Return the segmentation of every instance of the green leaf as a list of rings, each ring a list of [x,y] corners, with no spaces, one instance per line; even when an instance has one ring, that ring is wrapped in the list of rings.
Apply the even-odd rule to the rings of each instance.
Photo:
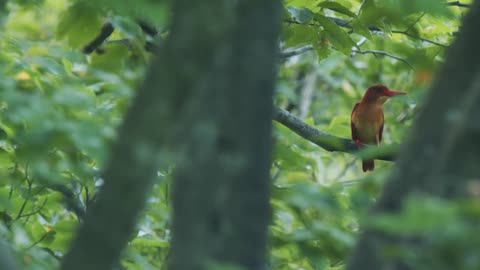
[[[301,8],[293,6],[288,6],[287,9],[292,16],[297,21],[300,23],[305,23],[313,19],[313,12],[310,10],[306,8]]]
[[[334,46],[337,49],[343,53],[348,55],[351,51],[351,49],[355,44],[348,34],[339,26],[332,21],[328,18],[324,16],[319,14],[315,14],[315,19],[324,29],[329,40]]]
[[[0,169],[5,170],[9,168],[14,166],[14,162],[12,161],[12,157],[14,157],[14,154],[6,150],[2,148],[0,148]]]
[[[327,58],[331,53],[331,51],[330,47],[326,45],[321,45],[323,46],[315,46],[315,51],[317,55],[318,61],[320,61]]]
[[[340,115],[333,117],[326,131],[327,131],[338,136],[349,136],[351,131],[350,128],[350,116],[348,115]]]
[[[317,57],[317,59],[319,62],[328,57],[331,53],[331,49],[328,43],[328,41],[325,33],[321,33],[318,37],[318,40],[314,43],[314,49],[316,53]],[[312,117],[312,121],[307,123],[314,126],[314,122]]]
[[[312,167],[315,163],[314,161],[298,153],[299,152],[298,147],[287,145],[282,141],[278,141],[275,145],[274,149],[276,160],[281,168],[292,170],[305,171],[309,171],[308,167]]]
[[[70,234],[75,231],[79,224],[76,222],[72,220],[66,220],[64,221],[60,221],[55,224],[54,227],[57,232],[65,233]]]
[[[126,15],[132,18],[141,18],[156,25],[163,25],[168,21],[170,13],[169,12],[169,1],[164,1],[160,0],[156,1],[146,0],[131,1],[123,0],[100,0],[95,2],[98,5],[103,5],[109,9],[113,9],[116,15],[117,14],[125,16]]]
[[[369,29],[360,19],[354,19],[351,23],[351,25],[354,31],[359,34],[370,40],[372,37],[371,31]]]
[[[310,44],[314,44],[318,40],[319,32],[316,28],[311,26],[305,25],[290,25],[284,28],[283,35],[285,42],[285,47],[295,47],[301,45]]]
[[[318,4],[318,7],[323,8],[329,9],[343,14],[352,17],[356,17],[356,14],[351,11],[346,7],[339,3],[334,1],[325,1]]]
[[[101,54],[95,53],[91,55],[91,62],[92,66],[103,69],[108,70],[113,72],[121,70],[128,55],[128,49],[126,45],[119,43],[110,43],[101,48],[105,51]]]
[[[60,39],[66,37],[71,47],[79,48],[85,45],[93,39],[97,35],[100,30],[101,26],[100,14],[98,12],[98,8],[84,1],[78,1],[67,9],[62,15],[58,24],[57,31],[57,37]]]
[[[144,35],[140,28],[138,24],[134,19],[122,17],[120,16],[116,16],[111,19],[112,26],[113,25],[115,29],[115,30],[120,32],[127,37],[131,39],[139,39],[143,38]]]

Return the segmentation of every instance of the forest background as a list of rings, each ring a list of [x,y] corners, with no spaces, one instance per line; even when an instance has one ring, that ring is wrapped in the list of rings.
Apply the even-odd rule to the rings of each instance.
[[[480,269],[480,237],[475,233],[480,215],[479,145],[475,142],[480,128],[473,120],[478,114],[478,39],[474,27],[480,19],[480,9],[467,1],[363,1],[351,0],[331,1],[283,0],[248,1],[236,5],[214,0],[199,4],[186,1],[128,1],[0,0],[0,202],[0,269],[159,269],[252,269],[406,269]],[[350,140],[350,112],[369,86],[377,82],[409,93],[386,103],[383,146],[358,152]],[[372,173],[362,173],[359,158],[368,156],[381,159]],[[460,27],[470,8],[470,26]],[[268,128],[273,119],[273,132]]]

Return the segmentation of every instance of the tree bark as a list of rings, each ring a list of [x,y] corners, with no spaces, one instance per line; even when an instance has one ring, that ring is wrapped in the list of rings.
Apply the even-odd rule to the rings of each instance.
[[[179,71],[187,69],[191,75],[190,82],[191,95],[185,98],[185,111],[180,117],[181,123],[176,132],[177,144],[181,146],[173,184],[173,234],[169,259],[169,269],[175,270],[206,269],[212,265],[238,266],[242,269],[263,269],[265,265],[267,226],[270,220],[269,196],[270,192],[269,174],[271,149],[272,100],[280,18],[280,2],[275,0],[249,0],[234,2],[215,0],[199,3],[193,1],[179,0],[174,3],[177,20],[173,21],[171,46],[182,49],[185,56]]]
[[[480,25],[480,1],[475,1],[471,10],[465,18],[463,26],[460,30],[460,34],[447,53],[446,62],[434,83],[424,109],[415,123],[409,138],[399,155],[397,165],[380,198],[371,214],[400,211],[403,202],[410,193],[419,192],[450,199],[462,198],[468,195],[468,183],[477,182],[480,174],[480,145],[478,141],[480,133],[480,105],[480,55],[478,51],[480,44],[480,35],[478,35],[478,25]],[[347,269],[351,270],[360,269],[408,269],[402,261],[389,261],[380,255],[383,248],[391,244],[397,243],[403,240],[397,237],[376,231],[367,229],[362,235],[352,256]],[[412,245],[421,243],[421,241],[415,241]]]
[[[97,202],[90,208],[73,244],[62,264],[62,269],[74,270],[79,269],[111,269],[118,261],[122,250],[133,233],[137,218],[143,206],[157,168],[174,157],[178,167],[174,187],[174,216],[173,239],[170,258],[170,269],[203,269],[210,262],[237,264],[252,269],[261,269],[264,263],[267,224],[269,220],[269,181],[272,99],[280,15],[280,3],[275,0],[228,2],[217,0],[199,2],[179,0],[173,2],[173,18],[170,36],[160,47],[143,84],[119,131],[119,137],[105,170],[105,184],[99,194]],[[175,151],[167,151],[167,146]]]

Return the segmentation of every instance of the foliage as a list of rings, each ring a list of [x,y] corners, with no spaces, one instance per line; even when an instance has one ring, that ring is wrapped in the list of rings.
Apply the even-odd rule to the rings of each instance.
[[[480,219],[479,202],[477,195],[461,201],[450,202],[436,198],[428,197],[424,195],[417,194],[412,196],[406,201],[404,209],[398,214],[379,214],[369,222],[369,226],[378,230],[399,236],[405,240],[385,250],[384,256],[391,259],[403,258],[415,269],[478,269],[480,262],[477,255],[479,251],[479,239],[476,233]],[[422,238],[422,248],[411,248],[411,244],[407,249],[406,243]]]
[[[119,124],[143,75],[146,64],[151,56],[144,48],[151,37],[143,33],[137,22],[139,14],[162,30],[157,42],[168,33],[168,1],[136,1],[134,9],[128,1],[46,1],[8,1],[6,15],[1,15],[0,50],[0,175],[0,235],[9,241],[17,253],[23,269],[54,269],[65,253],[76,228],[103,181],[101,172]],[[434,0],[418,1],[369,1],[343,0],[339,1],[285,0],[281,46],[284,51],[307,45],[313,46],[313,50],[284,60],[280,65],[275,103],[303,117],[306,122],[338,136],[349,137],[349,117],[352,106],[361,96],[368,85],[379,82],[409,92],[408,97],[393,100],[385,105],[386,122],[384,140],[386,144],[403,140],[421,104],[434,73],[442,62],[445,49],[452,41],[465,9]],[[374,201],[392,165],[388,162],[378,162],[377,170],[369,175],[361,173],[356,159],[350,155],[326,152],[301,138],[279,124],[275,124],[275,150],[273,154],[272,177],[274,186],[272,195],[273,219],[270,229],[270,256],[272,269],[343,269],[347,255],[355,243],[360,221]],[[410,201],[404,213],[398,216],[378,217],[372,225],[397,234],[421,233],[431,235],[432,252],[411,262],[428,269],[439,269],[442,258],[458,249],[471,251],[460,258],[456,252],[456,264],[447,269],[478,269],[478,263],[470,239],[475,238],[473,225],[463,217],[478,213],[478,202],[474,198],[466,204],[431,200]],[[164,265],[168,252],[170,233],[169,179],[172,173],[168,172],[161,172],[138,228],[123,257],[122,264],[129,269],[158,269]],[[82,54],[82,48],[98,35],[103,23],[110,21],[116,30],[99,50],[90,55]],[[445,222],[454,222],[451,229],[435,239]],[[417,217],[429,217],[431,222],[417,224]]]

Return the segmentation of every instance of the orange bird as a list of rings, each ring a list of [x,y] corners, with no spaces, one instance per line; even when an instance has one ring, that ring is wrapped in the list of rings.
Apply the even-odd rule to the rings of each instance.
[[[358,147],[362,144],[374,144],[379,145],[382,139],[382,136],[384,124],[384,116],[382,107],[389,97],[393,96],[406,94],[406,92],[393,90],[388,88],[385,85],[377,84],[369,87],[360,102],[355,104],[351,114],[351,128],[352,138]],[[364,172],[369,171],[373,171],[374,167],[375,167],[374,160],[362,160],[362,169]]]

